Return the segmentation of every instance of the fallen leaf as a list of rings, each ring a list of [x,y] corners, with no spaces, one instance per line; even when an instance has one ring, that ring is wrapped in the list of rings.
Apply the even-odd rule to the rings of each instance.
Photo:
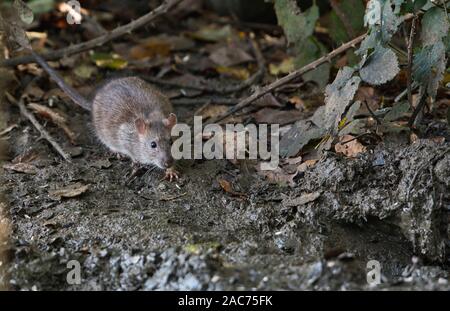
[[[280,63],[276,64],[273,63],[269,64],[269,73],[272,75],[277,76],[283,74],[287,74],[295,70],[294,58],[293,57],[289,57],[285,59]]]
[[[124,69],[128,64],[128,62],[120,57],[118,54],[112,53],[91,53],[91,59],[97,66],[102,68],[117,69]]]
[[[241,197],[245,197],[246,195],[243,193],[234,191],[230,182],[224,179],[220,179],[218,180],[219,184],[224,191],[231,194],[232,195]]]
[[[41,116],[45,118],[50,120],[53,123],[62,129],[67,136],[73,145],[75,142],[76,134],[68,127],[67,123],[67,119],[59,113],[46,106],[34,103],[32,103],[28,104],[28,108],[29,107]]]
[[[8,164],[4,164],[3,167],[4,169],[11,170],[22,173],[29,174],[35,174],[39,171],[38,170],[35,166],[28,163],[20,163],[12,164],[14,163],[10,163]]]
[[[230,26],[228,25],[222,27],[218,27],[214,25],[208,25],[204,27],[195,32],[188,33],[188,35],[195,39],[205,41],[215,42],[224,40],[231,37],[232,35],[232,30]]]
[[[299,157],[289,158],[285,159],[286,163],[290,164],[289,165],[301,163],[302,159],[302,156],[297,156]]]
[[[253,106],[258,107],[272,107],[279,108],[284,106],[277,100],[277,98],[270,93],[268,93],[256,100],[253,104]]]
[[[31,162],[38,157],[38,153],[32,149],[31,149],[29,150],[28,150],[15,157],[11,162],[14,164],[23,163],[27,163]]]
[[[208,105],[204,107],[203,107],[196,112],[195,111],[195,115],[201,115],[203,118],[205,120],[209,118],[213,118],[222,114],[228,111],[229,107],[225,105]]]
[[[97,68],[93,66],[85,64],[81,64],[81,65],[74,68],[74,74],[83,79],[87,79],[91,78],[91,76],[97,72]]]
[[[304,110],[305,108],[305,103],[301,98],[297,96],[292,96],[294,97],[289,98],[289,103],[293,104],[297,110]]]
[[[34,85],[27,88],[27,92],[26,94],[29,99],[39,100],[42,99],[45,93],[42,89],[37,86]]]
[[[366,151],[366,147],[361,144],[354,136],[350,135],[344,135],[339,138],[339,142],[335,145],[335,152],[343,154],[348,157],[354,157],[360,153],[364,152]]]
[[[311,193],[307,193],[295,198],[283,200],[283,205],[287,206],[288,207],[293,207],[303,205],[316,200],[316,199],[320,197],[321,193],[319,192],[315,192]]]
[[[95,161],[94,162],[89,165],[91,166],[100,169],[108,168],[111,167],[112,163],[107,159],[103,159]]]
[[[264,108],[253,114],[253,115],[257,123],[279,124],[280,126],[295,122],[299,120],[305,114],[298,110],[281,110],[269,108]]]
[[[304,172],[309,168],[314,166],[318,161],[318,159],[310,159],[312,160],[307,160],[300,164],[297,168],[297,172]]]
[[[262,170],[261,168],[261,164],[263,163],[259,163],[256,167],[258,174],[266,178],[266,179],[269,183],[278,184],[285,186],[289,186],[291,187],[295,186],[295,182],[294,179],[297,174],[297,172],[293,173],[288,173],[281,168],[279,167],[273,170]]]
[[[234,67],[228,67],[218,66],[217,68],[216,66],[216,71],[221,74],[223,74],[239,80],[246,80],[250,77],[250,73],[248,69],[244,68]]]
[[[59,200],[62,198],[71,198],[76,197],[84,193],[88,190],[89,186],[90,185],[84,185],[81,183],[77,182],[77,183],[55,190],[48,191],[51,198]]]
[[[240,48],[236,47],[228,46],[224,46],[226,47],[221,47],[211,53],[209,57],[214,63],[220,66],[225,67],[229,67],[239,65],[253,60],[253,58],[246,52]]]

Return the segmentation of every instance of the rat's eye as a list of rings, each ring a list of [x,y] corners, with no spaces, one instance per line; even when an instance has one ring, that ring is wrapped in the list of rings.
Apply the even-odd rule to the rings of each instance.
[[[152,141],[154,142],[151,142],[151,148],[156,148],[157,146],[156,142]]]

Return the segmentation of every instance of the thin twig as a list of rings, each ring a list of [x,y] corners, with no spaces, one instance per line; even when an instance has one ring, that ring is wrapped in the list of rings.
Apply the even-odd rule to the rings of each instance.
[[[71,162],[71,158],[62,148],[51,136],[43,127],[34,116],[33,114],[29,112],[25,105],[22,96],[18,102],[13,96],[6,92],[8,99],[12,101],[17,104],[19,108],[22,115],[28,119],[39,132],[42,138],[46,139],[50,144],[67,162]]]
[[[347,15],[341,9],[339,5],[336,0],[330,0],[330,4],[336,14],[343,24],[349,37],[349,38],[353,38],[355,35],[353,28],[349,20]]]
[[[43,54],[42,57],[46,60],[56,60],[65,56],[69,56],[80,52],[95,48],[124,35],[129,34],[133,31],[146,25],[158,17],[166,13],[170,9],[182,1],[183,0],[165,0],[162,4],[150,12],[131,22],[125,25],[120,26],[105,34],[88,41],[66,47],[58,50]],[[5,60],[0,62],[0,66],[16,66],[20,64],[35,62],[32,55],[26,55]]]
[[[412,86],[412,74],[413,52],[413,40],[414,38],[416,25],[417,15],[414,15],[414,17],[412,20],[411,28],[408,41],[407,49],[408,57],[407,78],[407,87],[408,101],[410,105],[411,109],[413,109]]]
[[[237,104],[239,100],[237,99],[230,98],[216,97],[202,97],[200,98],[179,98],[171,99],[171,103],[174,105],[196,105],[210,103],[218,104],[223,105],[235,105]]]
[[[365,105],[368,110],[370,114],[376,121],[378,125],[382,124],[382,122],[380,120],[372,110],[367,102],[368,101],[364,101]]]
[[[218,122],[247,106],[253,102],[266,94],[291,81],[297,78],[310,71],[316,69],[320,65],[331,60],[331,59],[349,49],[354,47],[362,41],[366,36],[366,34],[364,34],[344,44],[338,48],[332,51],[326,55],[283,77],[268,85],[257,90],[251,95],[242,100],[235,106],[225,113],[207,122],[208,124]]]

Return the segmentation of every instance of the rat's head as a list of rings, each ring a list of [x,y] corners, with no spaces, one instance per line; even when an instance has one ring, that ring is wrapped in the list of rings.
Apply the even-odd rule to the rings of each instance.
[[[163,169],[169,168],[173,165],[174,160],[171,154],[171,131],[173,127],[177,122],[175,114],[171,113],[168,117],[163,119],[160,121],[153,121],[149,122],[141,118],[135,119],[135,124],[140,143],[140,152],[139,157],[141,162],[145,164],[154,164]]]

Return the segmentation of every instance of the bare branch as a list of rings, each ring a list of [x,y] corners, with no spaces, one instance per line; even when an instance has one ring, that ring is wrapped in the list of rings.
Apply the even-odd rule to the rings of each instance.
[[[39,132],[41,135],[41,137],[48,141],[50,144],[66,161],[71,162],[71,158],[62,148],[51,136],[44,128],[35,117],[31,112],[29,112],[24,103],[23,98],[18,101],[11,95],[6,92],[7,98],[11,101],[18,105],[19,108],[22,115],[28,119]]]
[[[165,0],[162,4],[150,12],[142,16],[136,20],[122,26],[120,26],[111,31],[91,40],[77,44],[61,49],[44,54],[41,56],[46,60],[55,60],[97,47],[120,37],[146,25],[158,17],[166,13],[170,9],[182,1],[183,0]],[[32,55],[26,55],[5,60],[0,62],[0,66],[6,67],[7,66],[16,66],[20,64],[35,62]]]
[[[223,114],[214,119],[210,120],[207,124],[218,122],[247,106],[259,98],[266,94],[291,81],[316,68],[320,65],[331,60],[331,59],[349,49],[354,47],[362,41],[366,37],[366,33],[346,43],[322,57],[287,75],[264,87],[256,91],[248,97],[243,99],[235,106]]]

